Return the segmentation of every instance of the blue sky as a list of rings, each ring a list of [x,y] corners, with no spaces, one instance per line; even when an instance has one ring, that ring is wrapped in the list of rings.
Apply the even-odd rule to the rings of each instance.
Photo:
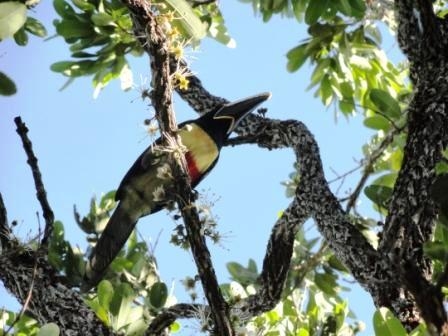
[[[36,236],[37,230],[36,211],[42,212],[35,198],[34,185],[19,138],[15,132],[14,117],[20,115],[28,126],[49,198],[57,219],[63,221],[68,239],[85,250],[86,244],[84,236],[73,220],[73,204],[83,215],[87,212],[90,198],[116,188],[127,170],[150,141],[141,122],[151,116],[151,110],[140,98],[137,89],[126,93],[120,90],[118,82],[112,82],[95,101],[90,78],[78,79],[63,92],[57,91],[67,79],[50,71],[49,67],[53,62],[69,59],[68,49],[61,38],[45,41],[31,37],[28,47],[18,47],[11,40],[0,43],[1,69],[14,79],[18,87],[18,95],[0,99],[0,159],[2,163],[0,178],[0,189],[7,207],[9,220],[18,220],[16,233],[23,238]],[[224,1],[220,3],[230,33],[238,43],[236,49],[229,49],[207,38],[202,44],[199,51],[190,52],[191,67],[211,92],[231,100],[266,91],[272,92],[272,99],[263,105],[269,109],[268,117],[282,119],[296,118],[305,123],[315,135],[319,144],[328,181],[336,177],[334,172],[343,173],[356,166],[356,160],[362,158],[361,147],[373,134],[362,126],[362,118],[358,116],[347,120],[342,117],[336,121],[333,108],[325,108],[307,89],[311,72],[305,68],[292,75],[286,71],[286,52],[306,37],[306,31],[292,19],[273,18],[268,24],[263,24],[260,18],[254,17],[251,6],[232,1]],[[287,179],[295,159],[291,150],[267,151],[249,145],[223,149],[219,164],[197,189],[206,192],[212,199],[219,198],[212,211],[219,219],[219,230],[228,237],[220,245],[210,247],[220,282],[228,282],[229,276],[225,266],[226,262],[235,261],[245,265],[252,257],[260,268],[270,230],[279,212],[288,205],[281,182]],[[183,297],[180,281],[184,276],[196,274],[190,254],[168,243],[174,225],[165,212],[141,219],[137,227],[146,239],[154,241],[161,234],[155,251],[163,281],[175,284],[176,296]],[[369,326],[364,335],[372,334],[371,321],[373,310],[372,300],[364,291],[355,286],[353,292],[341,295],[348,298],[353,309]],[[34,16],[44,22],[51,35],[55,32],[51,22],[55,15],[50,2],[42,2],[35,10]],[[149,76],[147,57],[130,60],[136,84]],[[192,111],[176,97],[177,120],[181,121],[195,117]],[[355,184],[355,175],[348,178],[340,191],[340,195]],[[18,308],[11,298],[3,302],[6,308]],[[372,215],[370,204],[359,206],[368,215]],[[386,45],[386,50],[397,47],[391,42]],[[0,295],[4,296],[4,288],[0,284]]]

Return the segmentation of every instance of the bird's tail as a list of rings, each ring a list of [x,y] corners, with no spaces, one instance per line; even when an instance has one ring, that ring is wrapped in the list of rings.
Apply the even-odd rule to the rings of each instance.
[[[123,202],[120,202],[108,222],[105,229],[102,233],[87,262],[83,285],[81,287],[81,291],[84,292],[97,285],[104,275],[108,267],[124,245],[130,235],[136,224],[138,217],[131,215],[132,212],[124,206]]]

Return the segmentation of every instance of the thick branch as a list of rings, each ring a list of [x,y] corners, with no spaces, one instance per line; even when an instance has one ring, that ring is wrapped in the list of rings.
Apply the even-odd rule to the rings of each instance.
[[[16,249],[0,255],[0,279],[8,290],[18,299],[21,304],[24,304],[27,299],[28,289],[32,288],[31,297],[26,313],[34,318],[42,325],[51,322],[56,323],[59,327],[62,335],[74,336],[79,335],[114,335],[102,323],[90,309],[85,304],[81,296],[76,292],[65,286],[54,270],[44,257],[40,256],[38,252],[21,249]],[[34,275],[34,268],[35,262],[37,266]],[[34,286],[31,285],[34,278]]]
[[[285,213],[288,217],[286,222],[281,218],[272,231],[260,278],[262,283],[260,292],[264,295],[250,297],[247,302],[241,303],[238,308],[252,316],[273,306],[278,298],[277,291],[283,287],[285,278],[280,270],[288,269],[290,263],[291,235],[295,235],[294,225],[288,227],[288,222],[300,224],[306,216],[313,216],[321,232],[337,256],[350,270],[354,276],[371,294],[377,306],[388,306],[399,316],[413,319],[416,315],[416,307],[411,298],[400,296],[400,284],[387,259],[373,249],[367,241],[348,219],[337,200],[330,190],[324,176],[318,148],[313,136],[302,123],[293,120],[285,121],[273,120],[250,114],[240,125],[236,131],[239,135],[237,143],[253,143],[268,149],[281,148],[293,148],[296,154],[299,169],[300,181],[295,200]],[[191,76],[189,90],[177,91],[190,105],[201,113],[203,108],[207,111],[222,102],[222,98],[211,95],[202,85],[197,77]],[[387,294],[383,290],[385,283],[389,284],[392,291],[391,300],[386,300]],[[262,281],[269,278],[269,274],[281,276]],[[282,254],[282,258],[275,257],[273,253]],[[279,246],[281,250],[274,248]]]
[[[423,246],[432,236],[436,221],[435,205],[430,195],[430,189],[434,182],[436,165],[442,158],[442,151],[446,148],[448,141],[448,117],[447,102],[448,86],[447,77],[448,73],[447,58],[441,46],[445,44],[430,2],[424,1],[396,0],[399,25],[398,41],[411,62],[411,77],[413,81],[415,94],[408,107],[408,136],[404,151],[403,163],[396,182],[390,203],[384,229],[379,247],[379,251],[390,259],[390,264],[396,267],[395,271],[400,277],[405,286],[413,295],[427,323],[441,332],[447,320],[441,296],[434,295],[429,298],[425,296],[435,293],[435,287],[428,281],[431,277],[432,270],[429,260],[424,256]],[[407,296],[403,288],[395,288],[385,283],[384,290],[385,294],[395,292],[395,296]],[[398,315],[404,321],[408,320],[407,327],[412,326],[412,321],[404,315]],[[392,295],[385,295],[386,304],[390,303]],[[428,304],[428,299],[438,303],[438,305]],[[407,310],[398,310],[403,314]],[[418,319],[418,312],[413,318]],[[437,310],[436,315],[432,309]]]
[[[53,231],[54,218],[54,214],[48,202],[46,192],[43,183],[41,174],[38,165],[38,161],[33,151],[32,144],[27,134],[28,133],[28,129],[19,116],[14,119],[17,126],[17,132],[22,140],[23,146],[27,156],[27,161],[31,168],[35,184],[37,194],[37,198],[41,205],[46,225],[45,224],[44,234],[41,241],[41,248],[46,250],[48,245],[48,241]]]
[[[314,217],[319,229],[337,256],[350,270],[354,276],[372,295],[377,306],[389,306],[409,328],[420,320],[413,299],[403,290],[402,279],[396,277],[396,269],[388,258],[388,251],[375,251],[361,234],[350,222],[326,183],[324,176],[317,146],[313,137],[302,123],[294,121],[277,121],[250,115],[237,129],[240,138],[268,149],[286,147],[295,149],[300,171],[301,179],[294,203],[288,208],[288,220],[275,226],[270,239],[261,277],[261,295],[254,296],[237,308],[250,315],[270,308],[278,298],[284,283],[284,270],[289,267],[293,236],[296,228],[308,216]],[[412,74],[414,81],[421,80],[417,73],[423,65],[417,62],[426,55],[416,48],[421,46],[422,32],[418,16],[414,12],[414,2],[407,0],[397,1],[400,26],[399,34],[400,44],[413,63]],[[198,78],[192,75],[189,89],[178,92],[192,107],[201,113],[206,113],[226,100],[212,95],[203,88]],[[418,227],[425,228],[420,236],[415,236],[410,240],[424,242],[431,231],[431,226],[426,225],[434,218],[431,202],[426,201],[427,207],[415,217],[415,211],[399,219],[400,223],[397,227],[402,228],[417,218],[422,218],[423,223],[419,223]],[[418,143],[412,136],[414,129],[409,129],[409,142],[417,154],[423,148],[428,152],[440,154],[440,146],[434,149],[429,140]],[[404,191],[411,192],[411,204],[416,192],[412,179],[420,179],[422,169],[407,172],[410,179],[409,184],[403,184]],[[447,78],[442,64],[432,64],[434,71],[429,78]],[[388,229],[394,225],[387,227],[385,241],[392,240],[402,244],[402,232],[399,228],[400,238]],[[433,101],[434,91],[425,91],[425,106],[433,106],[428,103]],[[424,170],[423,185],[432,180],[433,170]],[[408,194],[393,195],[402,204],[407,202]],[[426,111],[429,116],[438,119],[440,129],[442,119],[438,118],[436,111]],[[274,264],[276,253],[283,255],[282,263]],[[429,199],[425,188],[418,188],[418,192],[424,191],[419,197]],[[424,164],[431,166],[434,162],[434,157]],[[446,92],[441,92],[439,97],[447,96]],[[437,132],[427,138],[438,137]],[[290,222],[295,223],[291,228],[286,225]],[[417,124],[409,124],[418,128]],[[398,208],[395,204],[391,209]],[[404,207],[411,210],[416,208]],[[444,130],[446,125],[442,123]]]
[[[113,335],[86,305],[80,295],[65,285],[54,269],[48,262],[45,253],[45,249],[39,248],[35,252],[24,247],[10,243],[13,238],[7,224],[6,211],[0,194],[0,225],[2,232],[2,238],[7,239],[6,245],[2,239],[2,250],[0,256],[0,279],[8,291],[23,305],[25,313],[35,318],[41,325],[51,322],[56,323],[59,327],[62,335]],[[35,181],[38,198],[42,206],[46,222],[45,233],[41,243],[47,243],[52,231],[53,219],[53,213],[47,200],[45,190],[37,164],[37,159],[32,150],[32,146],[27,134],[28,130],[19,117],[15,119],[18,128],[18,132],[22,140]]]
[[[206,319],[210,316],[211,312],[208,306],[197,304],[176,304],[166,309],[153,320],[150,326],[146,331],[145,335],[149,336],[154,335],[159,335],[163,334],[164,330],[170,326],[174,321],[180,318],[196,318],[201,320]]]
[[[184,155],[174,155],[176,162],[172,166],[176,183],[176,193],[178,197],[177,201],[184,220],[190,245],[206,297],[209,303],[214,324],[214,332],[220,335],[229,336],[234,334],[229,316],[229,308],[221,293],[205,238],[201,232],[201,223],[197,210],[193,204],[194,196],[189,182]],[[172,148],[178,153],[181,146],[176,136],[177,126],[172,108],[172,92],[170,72],[170,57],[166,37],[157,22],[148,4],[144,1],[128,1],[127,5],[131,11],[135,30],[137,32],[147,31],[147,38],[144,43],[150,56],[152,73],[152,87],[151,100],[156,112],[162,135],[166,142],[173,144]]]
[[[6,208],[3,201],[2,195],[0,192],[0,254],[3,249],[6,249],[10,242],[11,231],[9,227]]]

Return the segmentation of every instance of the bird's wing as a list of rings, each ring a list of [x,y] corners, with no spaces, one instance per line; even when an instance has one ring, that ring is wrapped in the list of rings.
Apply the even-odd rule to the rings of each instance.
[[[132,183],[134,179],[145,174],[153,167],[160,163],[160,157],[162,153],[160,151],[154,150],[160,144],[160,139],[152,144],[139,156],[123,178],[117,190],[115,198],[117,201],[122,199],[124,195],[124,191],[125,187]]]

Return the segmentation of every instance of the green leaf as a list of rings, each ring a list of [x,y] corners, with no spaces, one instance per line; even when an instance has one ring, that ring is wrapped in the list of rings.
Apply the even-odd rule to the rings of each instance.
[[[175,333],[179,331],[180,331],[181,327],[179,323],[179,322],[176,321],[174,322],[170,325],[170,332]]]
[[[118,330],[129,323],[128,319],[131,312],[132,306],[132,302],[135,297],[135,295],[130,285],[126,283],[122,283],[115,289],[113,297],[110,303],[110,312],[114,317],[113,327]]]
[[[339,5],[340,11],[344,14],[348,16],[351,16],[352,14],[352,8],[350,3],[349,0],[337,0],[339,1]]]
[[[391,196],[393,191],[393,189],[389,187],[378,185],[369,185],[371,186],[367,186],[364,190],[365,195],[371,200],[375,203],[383,207],[386,207],[387,203]]]
[[[224,23],[224,19],[219,11],[218,14],[213,16],[208,30],[209,35],[217,41],[225,45],[229,48],[235,48],[236,46],[236,42],[229,34],[227,28]]]
[[[365,1],[363,0],[348,0],[352,9],[352,15],[358,18],[363,17],[366,9]]]
[[[369,93],[370,99],[375,106],[381,113],[390,117],[394,119],[401,117],[401,110],[399,105],[395,98],[394,98],[387,92],[383,90],[379,89],[372,89]]]
[[[69,69],[73,64],[77,64],[75,62],[71,61],[61,61],[59,62],[53,63],[50,67],[51,70],[55,72],[63,72]]]
[[[97,56],[94,54],[81,51],[77,52],[75,52],[70,55],[74,58],[92,58]]]
[[[109,310],[109,306],[114,294],[114,290],[112,284],[107,280],[103,280],[98,284],[97,291],[99,304],[106,310]]]
[[[63,18],[70,18],[77,14],[76,13],[73,8],[64,0],[54,0],[53,5],[58,15],[62,17]]]
[[[4,73],[0,71],[0,95],[7,96],[14,95],[17,91],[17,89],[15,83]]]
[[[305,12],[305,22],[309,25],[316,23],[319,18],[325,11],[327,9],[329,0],[313,0],[309,1],[308,6]]]
[[[95,10],[95,6],[87,1],[88,0],[71,0],[71,1],[75,6],[83,11],[87,12],[91,12]]]
[[[60,330],[58,326],[54,323],[48,323],[42,326],[37,334],[37,336],[59,336],[60,334]]]
[[[433,259],[439,260],[445,264],[448,260],[448,245],[444,243],[440,242],[426,242],[424,246],[424,253]]]
[[[27,16],[27,10],[26,6],[22,3],[17,1],[10,1],[6,2],[0,2],[0,39],[4,40],[3,39],[11,37],[25,24]]]
[[[36,19],[31,17],[28,17],[26,22],[25,25],[25,30],[26,30],[32,34],[37,36],[40,37],[44,37],[48,34],[47,33],[46,29],[42,23]]]
[[[299,328],[296,332],[296,334],[294,335],[299,336],[308,336],[310,335],[308,330],[304,328]]]
[[[298,22],[302,22],[303,18],[303,14],[305,10],[306,6],[306,1],[302,0],[292,0],[292,6],[293,12],[295,17]]]
[[[322,102],[325,106],[329,106],[333,99],[333,90],[328,75],[325,75],[322,79],[320,87],[318,92],[321,98]]]
[[[390,172],[392,173],[387,173],[379,177],[372,182],[372,185],[387,186],[385,187],[393,188],[394,185],[397,178],[397,173],[395,172]]]
[[[84,38],[94,36],[95,32],[91,26],[76,20],[66,19],[55,24],[56,28],[56,32],[67,40],[73,38]]]
[[[382,130],[386,132],[391,128],[390,123],[387,119],[380,115],[373,115],[375,116],[365,118],[363,123],[366,127],[377,130]]]
[[[307,49],[308,44],[302,44],[288,51],[287,55],[286,55],[288,60],[287,65],[287,70],[290,72],[294,72],[298,70],[304,63],[306,60],[308,56]]]
[[[113,18],[109,14],[105,13],[96,13],[91,16],[91,18],[93,23],[97,26],[101,26],[116,25]]]
[[[317,287],[325,293],[329,295],[336,295],[338,290],[338,286],[336,281],[336,277],[334,275],[327,273],[315,273],[314,280]]]
[[[409,336],[427,336],[429,333],[425,325],[425,324],[420,323],[419,326],[412,330],[409,334]]]
[[[166,2],[174,9],[177,14],[176,17],[181,23],[183,27],[187,32],[191,38],[198,41],[205,37],[207,30],[206,24],[201,21],[186,0],[166,0]]]
[[[168,289],[165,283],[161,282],[157,282],[152,285],[149,295],[149,299],[152,306],[157,309],[161,309],[165,305],[168,295]]]
[[[244,286],[255,282],[258,276],[258,274],[236,262],[229,262],[226,266],[229,272],[232,277],[232,279],[238,282]]]
[[[28,36],[24,28],[25,27],[21,27],[13,36],[15,41],[19,46],[23,46],[27,45],[28,41]]]
[[[331,267],[338,271],[348,273],[348,269],[342,263],[335,255],[331,255],[329,259],[328,258],[328,263],[330,266]]]
[[[256,262],[252,259],[249,259],[248,266],[248,270],[254,273],[258,273]]]
[[[399,320],[395,317],[393,315],[387,308],[382,307],[377,310],[374,314],[373,320],[373,324],[376,336],[407,336],[407,332],[401,324]]]

